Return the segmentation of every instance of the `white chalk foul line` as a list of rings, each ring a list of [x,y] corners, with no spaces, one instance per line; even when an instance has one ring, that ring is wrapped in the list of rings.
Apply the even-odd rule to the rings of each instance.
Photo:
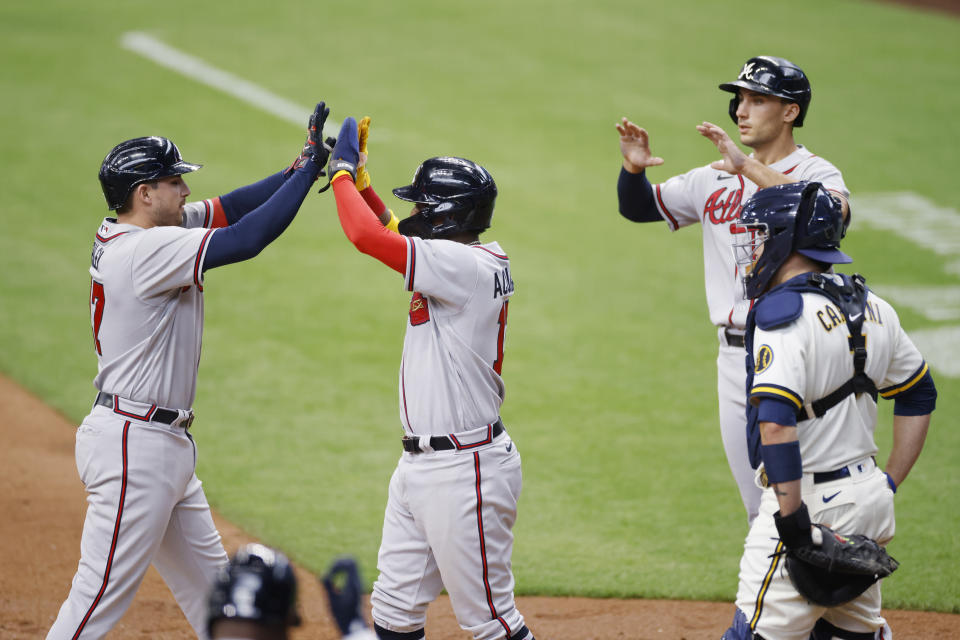
[[[314,107],[297,104],[277,95],[258,85],[226,71],[217,68],[199,58],[181,51],[147,34],[140,32],[127,32],[122,35],[121,44],[124,48],[134,52],[164,67],[218,90],[300,127],[305,127]],[[324,136],[336,136],[341,124],[328,119],[324,128]]]
[[[960,254],[960,212],[950,207],[942,207],[915,192],[867,194],[853,198],[851,207],[856,213],[854,220],[865,225],[893,232],[925,248],[954,261],[947,265],[946,271],[960,275],[960,262],[955,260]],[[890,286],[875,282],[875,288],[880,295],[891,298],[894,302],[908,306],[934,321],[957,321],[960,317],[960,287],[950,284],[919,286]],[[949,325],[928,329],[912,330],[908,333],[929,362],[941,373],[960,378],[960,326]]]

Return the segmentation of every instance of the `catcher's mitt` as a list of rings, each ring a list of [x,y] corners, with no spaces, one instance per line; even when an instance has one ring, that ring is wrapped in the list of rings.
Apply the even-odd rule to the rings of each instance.
[[[799,593],[815,604],[831,607],[848,602],[861,594],[876,581],[893,573],[899,565],[877,542],[863,535],[844,536],[823,525],[813,524],[812,543],[787,549],[786,567],[790,580]]]

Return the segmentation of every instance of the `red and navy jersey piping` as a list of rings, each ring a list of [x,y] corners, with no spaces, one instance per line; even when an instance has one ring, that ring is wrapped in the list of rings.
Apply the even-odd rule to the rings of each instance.
[[[104,243],[108,242],[114,239],[127,233],[127,231],[122,231],[124,232],[119,232],[111,236],[104,237],[98,232],[95,237],[99,242]]]
[[[657,203],[663,214],[667,216],[669,222],[672,228],[676,229],[679,228],[679,224],[673,215],[669,211],[663,201],[661,191],[661,184],[657,184],[655,188]]]
[[[202,240],[196,256],[193,275],[194,282],[200,291],[203,291],[202,278],[202,272],[201,267],[203,258],[207,244],[214,229],[209,229]]]
[[[475,245],[474,248],[482,250],[502,260],[510,260],[506,255],[502,255],[495,252],[485,247],[479,245]]]
[[[416,244],[413,239],[408,239],[407,241],[409,253],[408,284],[407,290],[413,292],[416,264]]]

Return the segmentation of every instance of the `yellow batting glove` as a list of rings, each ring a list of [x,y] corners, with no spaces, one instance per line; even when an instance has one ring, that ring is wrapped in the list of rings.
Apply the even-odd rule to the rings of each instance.
[[[389,222],[385,226],[387,229],[396,233],[399,233],[398,227],[399,223],[399,220],[392,211],[393,210],[388,209],[391,218]]]
[[[369,116],[361,118],[358,127],[359,149],[361,157],[368,158],[367,149],[367,141],[369,133],[369,127],[371,120]],[[369,187],[371,183],[369,174],[365,168],[365,164],[357,167],[356,186],[359,192]]]

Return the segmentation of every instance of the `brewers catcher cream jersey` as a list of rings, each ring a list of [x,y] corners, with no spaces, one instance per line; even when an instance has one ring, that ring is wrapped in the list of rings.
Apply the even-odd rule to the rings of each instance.
[[[186,204],[183,227],[165,226],[146,229],[105,217],[96,234],[91,257],[90,313],[98,364],[94,386],[101,391],[131,400],[176,409],[189,409],[194,402],[203,328],[203,261],[210,236],[214,230],[205,226],[212,224],[212,209],[209,201]]]
[[[440,435],[471,430],[496,421],[506,391],[500,375],[509,300],[514,290],[509,261],[497,242],[469,245],[447,240],[408,239],[405,287],[414,294],[410,304],[399,379],[400,416],[408,435]]]
[[[825,397],[854,375],[854,364],[848,341],[850,335],[843,313],[824,295],[803,292],[803,313],[789,325],[770,330],[756,329],[754,340],[755,377],[750,396],[752,403],[765,396],[788,401],[797,409]],[[873,436],[877,418],[877,406],[868,393],[851,394],[821,417],[798,422],[798,431],[804,472],[831,471],[878,452]],[[925,375],[927,366],[918,350],[901,327],[896,312],[888,303],[869,292],[862,331],[866,339],[867,356],[865,372],[874,382],[883,397],[891,398],[908,389]]]
[[[704,260],[705,288],[711,322],[718,326],[744,327],[751,302],[744,298],[731,248],[736,234],[742,232],[736,223],[743,204],[757,191],[757,186],[742,176],[711,168],[708,164],[669,179],[663,183],[655,185],[655,199],[658,210],[673,231],[698,222],[702,225]],[[820,182],[828,189],[849,196],[839,170],[827,161],[800,146],[795,151],[769,167],[793,179]]]

